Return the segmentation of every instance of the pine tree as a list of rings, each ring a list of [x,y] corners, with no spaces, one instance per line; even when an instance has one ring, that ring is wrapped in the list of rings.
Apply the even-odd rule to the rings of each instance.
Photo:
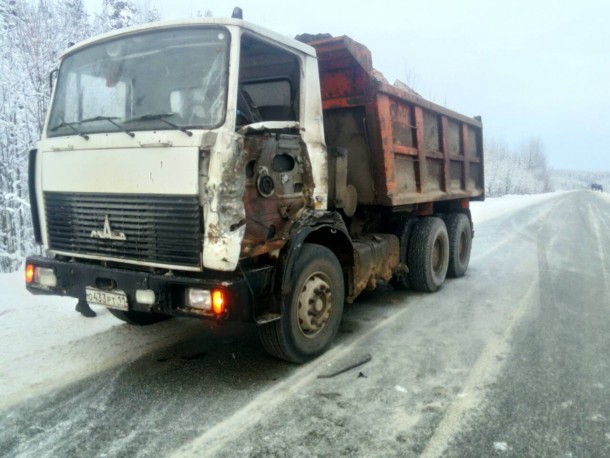
[[[139,10],[131,0],[104,0],[103,3],[102,13],[100,17],[102,28],[106,30],[115,30],[134,25],[136,22],[136,17]]]
[[[541,138],[532,137],[521,146],[520,150],[516,151],[512,150],[502,143],[491,141],[487,141],[485,149],[485,169],[486,193],[490,198],[509,194],[531,194],[549,192],[553,190],[551,176]]]
[[[25,36],[23,32],[25,26],[32,17],[32,8],[17,1],[8,1],[0,5],[0,24],[3,32],[0,36],[0,48],[2,52],[0,63],[0,246],[0,271],[9,271],[18,268],[24,255],[34,250],[29,211],[27,181],[27,151],[36,139],[39,122],[38,113],[42,105],[36,96],[37,71],[39,67],[36,63],[28,64],[22,53],[32,49],[34,38]]]
[[[50,100],[49,73],[58,66],[61,53],[72,44],[83,40],[94,34],[129,26],[138,23],[159,20],[159,12],[145,3],[137,8],[134,2],[123,0],[104,0],[102,14],[92,17],[88,16],[83,0],[0,0],[0,271],[4,272],[18,269],[27,255],[40,251],[34,241],[29,204],[28,175],[28,151],[33,148],[40,137]]]
[[[69,31],[69,39],[66,46],[79,42],[89,37],[91,33],[89,23],[89,16],[86,11],[83,0],[63,0],[58,6],[60,12],[59,16],[64,18],[65,30]]]
[[[136,15],[135,16],[136,23],[147,23],[159,21],[161,18],[158,10],[151,5],[150,1],[141,1],[138,6]]]

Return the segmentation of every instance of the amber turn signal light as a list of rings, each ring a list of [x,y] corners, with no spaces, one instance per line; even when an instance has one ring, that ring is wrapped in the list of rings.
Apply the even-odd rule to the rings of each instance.
[[[26,267],[26,282],[27,284],[31,284],[33,282],[35,273],[35,269],[34,265],[30,264],[29,263]]]
[[[220,290],[214,290],[212,294],[212,298],[213,310],[215,314],[220,315],[224,313],[225,309],[225,301],[224,292]]]

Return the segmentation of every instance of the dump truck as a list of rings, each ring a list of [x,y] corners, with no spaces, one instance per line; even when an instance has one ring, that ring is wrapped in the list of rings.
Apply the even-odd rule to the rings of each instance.
[[[256,323],[264,349],[279,358],[301,364],[329,349],[340,324],[345,303],[351,303],[364,291],[382,283],[423,292],[436,292],[448,277],[462,277],[468,268],[473,232],[469,202],[484,199],[482,119],[464,116],[422,98],[403,84],[390,84],[373,68],[370,50],[346,36],[306,35],[294,40],[237,18],[207,18],[154,23],[114,31],[69,47],[52,77],[53,95],[41,138],[29,157],[29,183],[35,238],[43,246],[45,255],[26,258],[26,288],[33,294],[67,296],[105,307],[117,318],[135,325],[153,324],[173,316]]]

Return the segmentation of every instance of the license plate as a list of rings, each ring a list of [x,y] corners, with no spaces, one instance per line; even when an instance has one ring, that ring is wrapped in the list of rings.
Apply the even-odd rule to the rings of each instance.
[[[103,291],[90,287],[86,287],[86,300],[91,305],[99,305],[115,309],[128,311],[128,302],[126,293],[120,290],[108,291]]]

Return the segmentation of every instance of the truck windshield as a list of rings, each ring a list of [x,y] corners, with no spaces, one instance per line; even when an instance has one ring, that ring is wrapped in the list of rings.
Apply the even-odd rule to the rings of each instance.
[[[228,67],[229,32],[221,27],[192,27],[134,34],[86,47],[66,57],[61,66],[47,131],[48,137],[124,131],[200,128],[214,128],[222,124],[225,120]]]

